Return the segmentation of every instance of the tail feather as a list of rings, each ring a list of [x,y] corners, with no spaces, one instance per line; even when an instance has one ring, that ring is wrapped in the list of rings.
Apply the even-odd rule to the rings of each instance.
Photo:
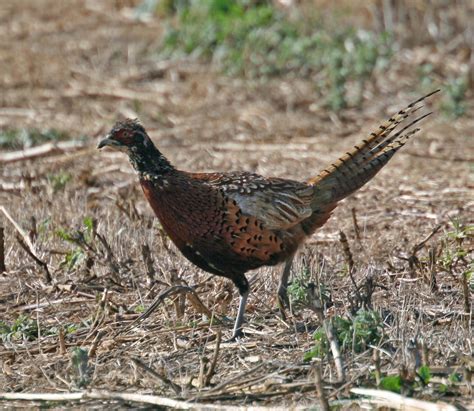
[[[420,130],[420,128],[416,128],[405,134],[391,144],[387,145],[385,149],[380,151],[377,156],[375,156],[369,161],[366,164],[354,177],[355,183],[353,186],[356,189],[363,185],[378,173],[388,162],[399,149],[405,145],[409,138]],[[345,196],[347,193],[340,193]]]
[[[352,151],[348,152],[337,161],[326,168],[318,175],[307,182],[315,187],[332,189],[331,201],[338,201],[364,185],[392,158],[396,151],[400,149],[419,129],[408,130],[432,113],[428,113],[416,118],[393,135],[392,133],[403,121],[423,107],[420,103],[427,98],[440,91],[436,90],[414,101],[380,126],[376,132],[372,132],[368,139],[362,140],[361,145],[356,145]]]
[[[433,113],[429,112],[412,121],[392,136],[389,137],[370,150],[370,155],[374,156],[378,155],[384,148],[399,140],[405,139],[407,136],[409,137],[415,133],[410,132],[403,134],[406,130],[408,130],[414,125],[427,117]],[[418,130],[420,129],[415,129]]]
[[[318,175],[307,182],[316,188],[312,205],[315,214],[308,223],[308,230],[312,231],[319,226],[320,218],[325,221],[338,202],[364,185],[376,175],[388,162],[399,149],[416,133],[421,129],[417,128],[411,128],[431,114],[429,113],[419,116],[395,133],[391,134],[403,121],[415,113],[423,107],[420,103],[441,90],[436,90],[414,101],[389,119],[359,145],[326,168]]]

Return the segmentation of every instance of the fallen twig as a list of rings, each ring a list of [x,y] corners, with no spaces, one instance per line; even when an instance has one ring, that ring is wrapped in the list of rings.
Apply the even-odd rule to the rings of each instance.
[[[19,234],[22,236],[24,242],[28,245],[29,249],[33,252],[35,252],[35,248],[28,235],[13,218],[4,206],[0,206],[0,210],[11,223]]]
[[[97,349],[99,346],[103,338],[107,333],[105,330],[99,330],[92,343],[92,345],[90,349],[89,348],[88,356],[91,357],[95,356]]]
[[[45,274],[45,281],[49,284],[51,284],[53,280],[48,267],[47,263],[38,258],[22,238],[18,235],[15,237],[20,245],[29,256],[42,268]]]
[[[334,359],[336,370],[338,377],[338,382],[342,383],[345,379],[345,374],[342,356],[341,355],[338,341],[337,336],[334,330],[334,328],[330,319],[326,319],[322,322],[327,336]]]
[[[112,86],[93,86],[85,87],[79,84],[73,83],[71,88],[67,89],[63,94],[63,96],[69,98],[83,97],[98,98],[96,97],[105,98],[132,100],[137,100],[156,104],[165,105],[170,103],[165,99],[157,99],[156,93],[151,93],[124,88],[116,84]]]
[[[4,227],[0,227],[0,273],[2,273],[6,271],[5,258],[5,250],[4,245],[5,247],[4,240]]]
[[[224,391],[214,394],[207,395],[206,394],[196,398],[196,400],[217,401],[230,400],[234,401],[241,400],[249,401],[250,400],[260,401],[266,398],[277,397],[283,397],[286,395],[297,392],[299,393],[308,392],[314,392],[315,388],[314,381],[305,381],[303,382],[295,382],[280,384],[274,384],[270,383],[261,385],[254,390],[249,390],[237,389],[229,391]],[[307,405],[306,408],[302,407],[302,409],[308,409]],[[269,410],[274,411],[273,407]],[[299,409],[295,407],[290,409]],[[288,411],[288,407],[284,409]]]
[[[355,290],[358,300],[361,304],[363,300],[353,275],[354,265],[353,256],[348,242],[347,237],[343,231],[341,230],[339,234],[340,241],[342,245],[345,259],[348,266],[348,273]]]
[[[169,398],[157,396],[141,394],[117,392],[97,390],[89,391],[71,393],[14,393],[0,392],[0,400],[6,400],[45,401],[69,401],[92,400],[118,400],[137,403],[158,405],[164,407],[179,409],[208,410],[211,409],[221,410],[224,408],[231,411],[268,411],[269,407],[259,406],[226,406],[211,404],[200,404],[186,401],[176,400]],[[272,407],[271,411],[287,410],[289,407]],[[303,407],[292,407],[293,410],[300,410],[307,409],[307,406]]]
[[[149,247],[148,244],[143,244],[141,248],[142,255],[144,263],[146,268],[146,272],[148,279],[149,284],[153,284],[155,280],[155,271],[153,265],[153,260],[151,256],[151,252]]]
[[[388,407],[391,409],[419,411],[455,411],[458,409],[454,406],[446,403],[440,402],[435,403],[416,399],[403,397],[404,396],[391,392],[382,390],[361,388],[354,388],[350,390],[355,394],[372,397],[370,400],[366,399],[363,401],[366,401],[373,405]]]
[[[63,327],[60,327],[59,330],[58,338],[59,344],[59,350],[61,355],[65,355],[67,351],[66,347],[65,336],[65,332]]]
[[[410,255],[408,258],[404,258],[400,257],[402,259],[408,261],[409,266],[412,277],[415,277],[415,268],[420,266],[420,262],[417,256],[417,254],[426,244],[441,228],[443,224],[439,224],[434,227],[430,233],[422,240],[413,247]]]
[[[461,157],[457,155],[454,155],[450,157],[430,155],[426,153],[420,153],[412,152],[406,149],[403,153],[410,156],[417,157],[421,157],[426,160],[426,159],[441,160],[439,161],[450,162],[467,162],[471,163],[474,161],[474,157]]]
[[[421,250],[430,239],[441,229],[442,225],[443,224],[439,224],[432,229],[432,230],[426,237],[413,247],[412,254],[412,255],[416,255],[417,252]]]
[[[46,307],[50,307],[54,305],[67,304],[65,305],[77,304],[88,303],[95,298],[73,298],[67,297],[55,300],[49,300],[44,302],[38,303],[29,304],[18,306],[14,306],[11,308],[15,311],[25,311],[41,309]]]
[[[6,164],[20,161],[36,159],[37,158],[60,154],[71,151],[77,150],[84,147],[88,144],[86,142],[72,140],[74,141],[66,141],[62,142],[48,143],[38,146],[19,151],[4,153],[0,154],[0,163]]]
[[[461,274],[461,283],[463,292],[463,296],[464,310],[467,315],[465,318],[466,324],[468,328],[469,326],[470,321],[469,317],[470,311],[471,313],[470,293],[468,281],[469,276],[469,272],[467,270]]]
[[[211,380],[215,373],[216,368],[220,350],[221,338],[221,330],[217,330],[216,342],[215,347],[213,358],[208,370],[203,380],[204,386],[208,386],[210,384]]]
[[[353,223],[356,237],[359,243],[361,242],[360,229],[359,227],[357,218],[356,209],[354,206],[351,210]]]
[[[376,348],[374,348],[372,357],[374,365],[374,375],[377,387],[378,386],[379,386],[381,382],[381,378],[382,374],[381,370],[380,351]]]
[[[321,373],[321,369],[320,364],[316,364],[314,367],[314,376],[315,384],[318,395],[321,408],[322,411],[329,411],[330,407],[326,396],[324,391],[322,378]]]
[[[330,318],[325,318],[322,301],[316,292],[315,287],[311,287],[308,291],[311,303],[309,307],[311,310],[315,312],[318,318],[323,325],[327,338],[330,344],[331,351],[333,355],[335,365],[339,383],[345,382],[345,374],[343,360],[340,351],[338,339],[333,326]]]
[[[243,378],[247,376],[252,374],[267,364],[263,363],[262,363],[250,369],[238,374],[235,376],[225,381],[224,381],[206,392],[205,395],[209,393],[215,393],[221,391],[224,387],[228,386],[236,381],[238,381]],[[201,396],[196,397],[200,399]]]
[[[143,371],[149,374],[157,379],[167,386],[168,386],[174,391],[176,395],[181,395],[182,391],[181,387],[175,383],[162,373],[156,371],[142,362],[139,358],[135,357],[130,358],[138,368],[139,368]]]
[[[116,277],[116,281],[119,282],[119,277],[118,277],[120,270],[120,268],[116,261],[115,257],[109,245],[104,236],[97,232],[95,232],[95,235],[99,240],[103,246],[106,252],[105,253],[106,260],[112,273]]]
[[[203,304],[197,295],[195,290],[190,287],[181,285],[177,285],[167,289],[157,297],[148,309],[125,328],[125,331],[128,330],[135,325],[142,322],[148,318],[158,307],[164,300],[174,294],[179,293],[184,293],[189,295],[191,302],[196,310],[200,313],[204,314],[210,318],[212,315],[211,311]],[[121,334],[120,330],[116,335]]]

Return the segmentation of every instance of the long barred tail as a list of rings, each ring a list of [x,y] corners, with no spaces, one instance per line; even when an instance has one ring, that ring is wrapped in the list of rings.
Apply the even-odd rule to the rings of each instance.
[[[358,189],[374,177],[377,173],[410,138],[421,129],[412,127],[432,113],[428,113],[414,119],[394,134],[391,133],[406,119],[423,107],[422,101],[441,90],[436,90],[413,102],[399,112],[379,127],[377,131],[371,133],[368,139],[362,140],[361,144],[355,146],[353,150],[348,152],[337,161],[326,168],[317,176],[307,182],[316,187],[314,206],[315,210],[321,209],[322,205],[339,201]]]

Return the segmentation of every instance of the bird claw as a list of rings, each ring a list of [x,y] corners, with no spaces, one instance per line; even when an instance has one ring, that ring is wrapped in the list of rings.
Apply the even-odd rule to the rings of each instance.
[[[239,342],[239,340],[242,340],[245,336],[244,332],[241,330],[237,331],[239,332],[234,333],[234,335],[229,339],[224,342],[227,343],[232,343]]]

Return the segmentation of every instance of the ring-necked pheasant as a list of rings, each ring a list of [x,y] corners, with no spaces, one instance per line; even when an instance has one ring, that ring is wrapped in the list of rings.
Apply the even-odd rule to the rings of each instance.
[[[110,133],[99,143],[98,149],[106,146],[126,152],[138,175],[144,193],[164,229],[186,258],[205,271],[231,279],[240,292],[240,304],[233,331],[233,339],[241,336],[246,302],[250,289],[245,273],[265,265],[274,265],[285,262],[279,285],[278,296],[281,303],[287,303],[287,287],[293,256],[302,243],[327,221],[338,202],[367,183],[419,129],[411,127],[431,113],[415,118],[398,131],[394,132],[397,126],[422,107],[421,102],[438,91],[437,90],[410,104],[387,121],[358,145],[314,177],[305,182],[301,182],[279,178],[269,178],[249,172],[207,173],[192,173],[176,169],[156,147],[141,124],[136,120],[129,119],[116,123]]]

